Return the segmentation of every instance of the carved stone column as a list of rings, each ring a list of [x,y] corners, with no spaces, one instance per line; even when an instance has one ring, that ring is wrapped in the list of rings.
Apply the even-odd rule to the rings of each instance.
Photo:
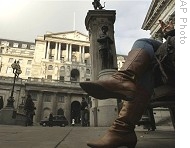
[[[115,17],[116,13],[115,10],[89,10],[85,19],[85,21],[86,29],[89,31],[90,47],[91,62],[92,68],[92,80],[103,79],[104,79],[114,73],[117,68],[117,61],[115,45],[114,32],[114,27]],[[101,101],[94,98],[92,98],[92,106],[90,109],[90,126],[110,126],[116,117],[117,115],[117,101],[116,99]],[[110,48],[113,58],[113,67],[115,69],[107,69],[102,70],[102,61],[99,50],[99,42],[97,42],[97,40],[102,32],[102,27],[105,26],[108,28],[107,34],[113,42],[110,46]],[[106,61],[109,62],[111,61]]]
[[[52,111],[55,116],[57,113],[57,97],[55,92],[52,96]]]
[[[61,43],[59,43],[58,52],[58,61],[60,61],[61,49]]]
[[[71,117],[71,95],[69,92],[66,96],[66,97],[64,105],[64,114],[67,119],[69,122],[70,125]]]
[[[69,44],[67,42],[66,45],[66,54],[65,61],[69,61],[69,53],[68,52],[69,48]]]
[[[35,119],[36,117],[36,122],[40,122],[43,110],[43,93],[41,92],[40,91],[37,95],[37,101],[36,114]]]
[[[47,41],[48,46],[47,44],[46,57],[46,59],[49,59],[49,55],[50,47],[50,41]]]
[[[117,67],[117,62],[115,44],[114,33],[114,29],[115,17],[116,13],[115,10],[89,10],[85,19],[85,22],[86,28],[89,32],[90,44],[91,64],[93,68],[92,75],[92,80],[96,80],[98,79],[98,75],[101,69],[101,59],[99,53],[99,44],[97,41],[101,32],[102,32],[101,30],[102,26],[108,26],[109,29],[107,33],[109,36],[114,42],[111,46],[112,51],[114,59],[113,64],[116,69]]]
[[[56,41],[55,46],[55,51],[54,60],[57,60],[57,55],[58,47],[58,43]]]

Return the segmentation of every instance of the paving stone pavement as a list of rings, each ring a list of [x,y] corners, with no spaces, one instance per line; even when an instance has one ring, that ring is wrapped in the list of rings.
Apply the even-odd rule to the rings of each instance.
[[[78,126],[70,127],[71,126],[63,127],[48,127],[36,126],[26,127],[20,126],[4,125],[0,125],[0,148],[88,148],[86,142],[91,140],[95,140],[103,136],[106,131],[109,127],[76,127]],[[135,148],[175,148],[175,129],[171,126],[161,126],[157,127],[156,131],[148,131],[140,126],[136,128],[137,138],[138,136],[138,142]],[[121,147],[124,148],[126,147]]]

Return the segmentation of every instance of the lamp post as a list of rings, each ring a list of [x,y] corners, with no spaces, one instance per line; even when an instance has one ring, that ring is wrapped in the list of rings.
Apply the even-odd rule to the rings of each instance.
[[[14,76],[13,84],[12,88],[11,95],[9,98],[8,100],[7,98],[7,106],[5,107],[10,107],[14,108],[13,104],[15,100],[14,99],[13,95],[14,91],[15,83],[16,78],[17,78],[20,76],[18,75],[22,73],[19,63],[20,62],[15,60],[13,64],[11,66],[13,70]]]

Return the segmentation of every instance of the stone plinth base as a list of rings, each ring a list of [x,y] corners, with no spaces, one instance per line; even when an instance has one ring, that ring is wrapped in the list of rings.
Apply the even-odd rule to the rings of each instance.
[[[111,126],[114,120],[117,118],[118,114],[117,99],[113,98],[109,98],[111,99],[102,100],[98,100],[97,115],[97,125],[100,126]],[[105,80],[110,77],[110,76],[116,72],[116,70],[112,69],[107,69],[100,71],[99,76],[99,80]]]
[[[16,123],[15,117],[14,119],[13,116],[14,108],[10,107],[6,107],[0,110],[0,124],[9,125],[15,125]]]
[[[97,107],[94,107],[90,108],[90,126],[95,127],[97,127]]]
[[[116,105],[110,105],[108,106],[101,106],[97,108],[97,115],[98,127],[103,127],[110,126],[112,125],[114,120],[115,120],[118,115],[118,110]]]
[[[21,113],[16,113],[16,111],[11,107],[6,107],[1,110],[0,111],[0,124],[7,125],[23,125],[24,127],[26,119],[26,118],[25,114]]]

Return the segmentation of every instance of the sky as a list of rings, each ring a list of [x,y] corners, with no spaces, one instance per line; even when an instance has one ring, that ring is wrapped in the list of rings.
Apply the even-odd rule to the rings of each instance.
[[[29,0],[0,0],[0,38],[7,39],[23,41],[34,42],[37,36],[43,36],[47,32],[57,33],[76,30],[87,35],[88,35],[88,31],[86,29],[84,21],[88,11],[94,9],[92,3],[93,0]],[[117,54],[121,54],[126,55],[130,50],[135,40],[139,38],[146,37],[150,38],[150,32],[142,30],[141,28],[149,8],[151,0],[100,0],[102,6],[105,1],[105,10],[116,10],[116,20],[114,25],[115,31],[115,38],[116,50]]]

